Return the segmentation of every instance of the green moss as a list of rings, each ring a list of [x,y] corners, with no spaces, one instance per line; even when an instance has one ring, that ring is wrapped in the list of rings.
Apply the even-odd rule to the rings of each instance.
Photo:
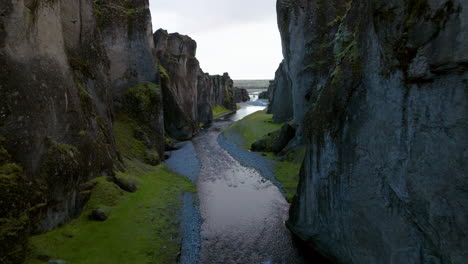
[[[223,106],[216,105],[216,106],[212,108],[213,117],[215,118],[220,115],[228,112],[230,112],[232,111],[228,109]]]
[[[246,117],[230,126],[226,131],[225,135],[229,138],[229,131],[237,132],[241,134],[245,141],[242,147],[246,149],[250,149],[251,144],[260,139],[265,135],[281,128],[282,124],[277,124],[273,123],[272,116],[271,114],[267,114],[265,110],[256,112]]]
[[[119,114],[116,119],[113,127],[114,133],[116,140],[117,146],[120,152],[124,157],[129,158],[136,158],[142,160],[144,157],[145,150],[145,146],[143,142],[135,138],[135,131],[141,130],[137,122],[133,120],[124,114]]]
[[[42,201],[41,192],[41,187],[33,181],[25,178],[23,174],[23,168],[11,160],[11,156],[2,145],[7,140],[0,136],[0,150],[2,158],[0,161],[0,251],[0,263],[11,264],[22,263],[26,253],[27,237],[29,230],[30,221],[29,216],[39,208]],[[34,203],[40,203],[35,206]]]
[[[79,58],[74,57],[70,57],[69,60],[70,67],[74,70],[79,72],[83,74],[84,76],[89,78],[94,79],[95,77],[92,71],[89,61],[86,61]]]
[[[140,122],[144,124],[150,124],[153,120],[158,114],[158,105],[161,104],[161,91],[160,86],[153,83],[141,83],[130,88],[122,94],[122,98],[123,108],[123,112],[128,113],[131,117]]]
[[[281,184],[288,202],[292,202],[292,200],[296,193],[299,180],[299,176],[300,170],[305,154],[303,150],[298,151],[300,152],[296,152],[289,154],[293,157],[285,160],[281,160],[277,157],[270,153],[266,156],[271,160],[275,161],[275,170],[274,172],[276,177]]]
[[[48,143],[50,143],[42,169],[42,173],[46,181],[49,185],[49,187],[54,186],[65,186],[70,183],[77,179],[81,171],[80,165],[78,161],[79,160],[78,156],[80,155],[79,151],[73,146],[67,144],[63,144],[52,141]],[[63,183],[58,185],[58,182]]]
[[[159,63],[158,67],[160,75],[162,79],[167,81],[170,80],[170,76],[168,71],[160,64]]]
[[[281,128],[283,124],[274,124],[272,121],[272,115],[265,112],[267,111],[259,111],[250,115],[235,123],[225,131],[225,136],[229,137],[231,133],[240,133],[240,134],[244,140],[242,147],[248,150],[252,143],[262,138],[267,134],[274,132]],[[284,160],[277,157],[272,153],[267,153],[267,158],[275,162],[275,175],[278,180],[282,184],[282,188],[285,192],[287,201],[291,201],[295,194],[299,180],[299,171],[304,157],[305,151],[301,149],[291,153]]]
[[[122,189],[121,189],[112,181],[108,178],[104,177],[99,177],[92,180],[92,183],[95,185],[92,190],[90,198],[84,209],[85,212],[88,212],[97,207],[101,205],[110,206],[114,206],[118,204],[124,193]]]
[[[181,207],[181,193],[188,191],[193,191],[194,187],[187,179],[172,173],[163,167],[157,168],[143,165],[135,161],[128,162],[130,170],[126,173],[133,173],[141,182],[141,187],[136,193],[129,193],[123,196],[118,191],[118,187],[102,178],[96,179],[99,183],[93,190],[90,200],[79,218],[51,232],[37,236],[32,237],[30,241],[33,251],[26,263],[42,263],[34,257],[40,255],[47,255],[59,259],[63,259],[71,263],[95,264],[108,263],[159,263],[163,264],[176,263],[176,258],[180,249],[179,228],[179,222],[176,217]],[[88,217],[92,210],[102,205],[111,206],[112,213],[105,222],[90,221]]]

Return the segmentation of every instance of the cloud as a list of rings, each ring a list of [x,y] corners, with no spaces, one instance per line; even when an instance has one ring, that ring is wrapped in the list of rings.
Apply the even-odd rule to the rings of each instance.
[[[240,22],[244,23],[255,22],[276,18],[275,10],[276,4],[276,0],[181,0],[150,0],[150,6],[153,16],[153,22],[156,27],[164,27],[164,22],[168,19],[179,28],[185,29],[188,33],[192,33],[230,25]]]
[[[219,74],[228,71],[233,79],[269,79],[274,77],[274,73],[282,57],[280,39],[276,21],[276,0],[150,0],[150,4],[154,29],[163,28],[171,32],[177,32],[191,36],[198,44],[197,56],[203,69],[212,74]]]

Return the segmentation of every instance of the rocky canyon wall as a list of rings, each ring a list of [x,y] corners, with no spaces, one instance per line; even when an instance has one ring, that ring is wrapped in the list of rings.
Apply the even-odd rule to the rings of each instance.
[[[14,1],[4,0],[0,7],[0,187],[0,263],[20,263],[24,256],[26,238],[32,232],[47,231],[78,215],[87,197],[85,192],[80,191],[81,184],[97,176],[113,175],[114,165],[120,162],[112,130],[114,115],[113,100],[120,107],[120,95],[131,86],[141,82],[157,82],[157,70],[150,52],[153,48],[149,10],[147,0],[114,1],[111,5],[100,1],[49,1],[27,0]],[[162,107],[157,106],[150,119],[155,127],[163,136]],[[164,140],[154,136],[153,141]]]
[[[283,61],[278,68],[275,74],[275,78],[270,84],[267,91],[269,100],[268,113],[273,115],[273,120],[279,123],[288,121],[293,120],[294,116],[293,102],[292,83],[290,79],[287,71],[285,68],[285,64]]]
[[[176,139],[190,139],[199,131],[199,122],[208,123],[212,121],[212,108],[218,105],[223,106],[231,110],[236,110],[233,95],[233,82],[226,72],[223,76],[206,74],[201,70],[199,62],[196,57],[196,51],[197,45],[195,41],[189,37],[176,33],[168,34],[167,31],[160,29],[154,33],[154,41],[155,45],[154,56],[160,64],[163,78],[162,83],[162,87],[164,100],[165,118],[165,124],[166,130],[170,136]]]
[[[279,28],[282,36],[285,71],[291,82],[294,119],[302,122],[303,134],[307,142],[307,153],[301,170],[298,193],[292,204],[288,225],[291,230],[315,249],[339,263],[468,263],[467,246],[468,162],[468,49],[468,2],[459,0],[430,1],[426,0],[358,1],[278,0],[277,4]]]

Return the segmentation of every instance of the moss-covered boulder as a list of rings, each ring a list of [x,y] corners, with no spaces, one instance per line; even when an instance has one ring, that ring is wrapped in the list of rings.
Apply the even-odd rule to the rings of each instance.
[[[151,150],[147,150],[145,151],[144,160],[145,162],[153,166],[155,166],[161,163],[161,159],[159,155],[156,151]]]
[[[273,132],[266,135],[261,139],[255,142],[251,146],[251,150],[259,152],[272,152],[277,153],[281,152],[295,135],[295,129],[293,125],[289,124],[285,124],[278,130]]]
[[[91,220],[100,221],[106,221],[109,216],[111,212],[111,208],[110,207],[101,205],[102,206],[99,206],[93,210],[92,211],[89,217]]]
[[[122,189],[128,192],[136,192],[138,188],[139,182],[139,180],[135,177],[131,175],[121,172],[119,172],[115,177],[115,183]]]

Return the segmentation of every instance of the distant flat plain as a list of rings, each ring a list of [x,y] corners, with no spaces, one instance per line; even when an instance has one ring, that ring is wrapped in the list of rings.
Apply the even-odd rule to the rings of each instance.
[[[266,90],[268,88],[270,81],[271,80],[234,80],[234,87],[243,88],[248,90],[251,92]]]

